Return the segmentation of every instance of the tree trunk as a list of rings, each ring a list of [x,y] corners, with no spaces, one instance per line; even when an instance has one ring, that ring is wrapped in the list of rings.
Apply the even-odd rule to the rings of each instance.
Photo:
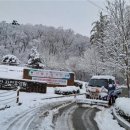
[[[128,92],[128,96],[130,99],[130,93],[129,80],[129,74],[126,75],[127,81]]]

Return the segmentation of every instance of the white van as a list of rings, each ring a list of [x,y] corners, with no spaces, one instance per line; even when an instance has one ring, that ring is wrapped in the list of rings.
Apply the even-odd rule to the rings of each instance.
[[[86,87],[86,98],[97,99],[107,100],[111,100],[112,97],[112,102],[116,101],[115,100],[115,98],[117,98],[120,93],[121,95],[122,90],[121,89],[117,89],[116,85],[115,78],[114,76],[106,75],[99,75],[95,76],[92,76],[92,77],[89,82],[87,86]]]

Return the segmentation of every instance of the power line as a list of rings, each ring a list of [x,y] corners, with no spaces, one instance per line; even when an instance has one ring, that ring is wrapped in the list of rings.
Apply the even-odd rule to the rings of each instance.
[[[90,0],[87,0],[89,3],[93,5],[99,9],[100,9],[104,11],[105,11],[103,8]]]

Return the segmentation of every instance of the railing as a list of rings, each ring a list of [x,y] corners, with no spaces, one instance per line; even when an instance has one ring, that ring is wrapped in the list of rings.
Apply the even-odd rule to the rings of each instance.
[[[19,103],[19,92],[20,88],[12,90],[0,90],[0,110],[5,110],[3,109],[8,108],[14,105],[16,105],[16,103]]]

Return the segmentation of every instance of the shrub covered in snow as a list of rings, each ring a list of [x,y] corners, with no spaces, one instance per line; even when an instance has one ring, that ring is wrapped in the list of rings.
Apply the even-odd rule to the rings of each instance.
[[[2,60],[2,64],[14,65],[18,65],[20,62],[18,58],[16,56],[12,55],[7,55],[3,56]]]
[[[130,122],[130,98],[127,98],[123,97],[121,98],[117,98],[115,104],[116,111],[117,113],[128,121]]]
[[[56,87],[55,90],[56,95],[57,94],[61,94],[65,95],[72,94],[80,93],[80,91],[79,87],[72,86],[69,86],[65,87]]]
[[[45,67],[43,63],[41,61],[39,53],[38,53],[36,48],[34,46],[31,50],[31,53],[29,54],[27,66],[34,68],[44,68]]]
[[[81,81],[75,80],[74,83],[75,86],[80,88],[81,89],[82,89],[83,83]]]

